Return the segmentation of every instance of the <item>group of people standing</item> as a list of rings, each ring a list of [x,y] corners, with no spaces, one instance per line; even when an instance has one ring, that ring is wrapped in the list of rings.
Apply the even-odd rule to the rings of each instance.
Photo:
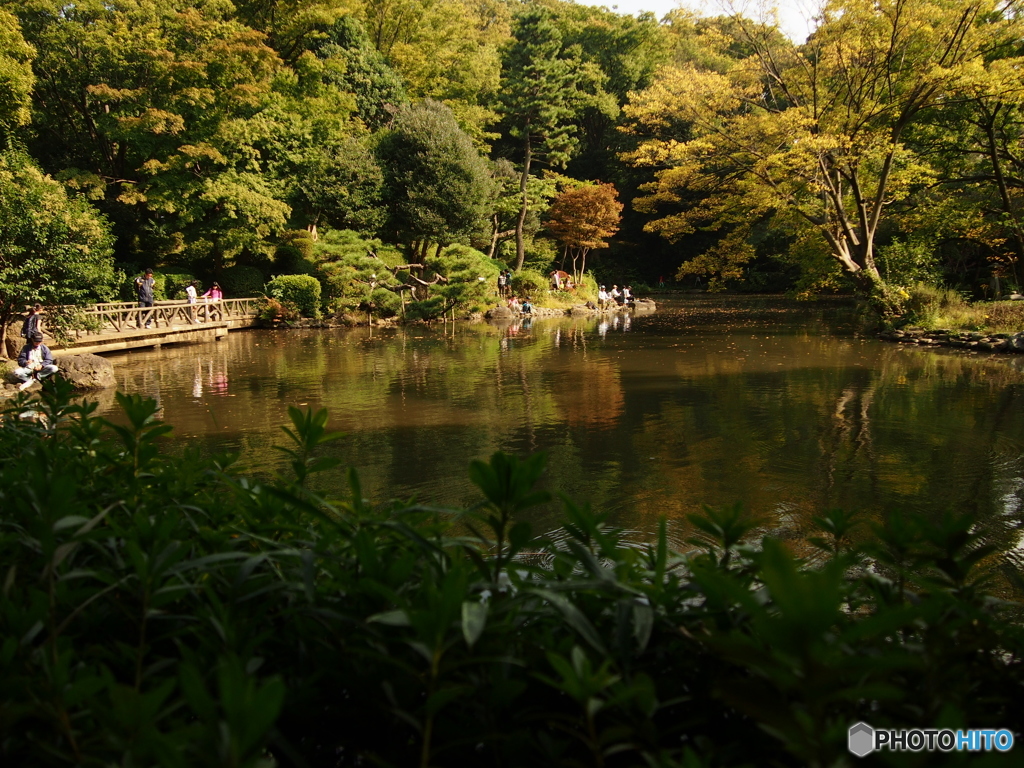
[[[612,288],[609,292],[604,285],[600,285],[598,293],[598,304],[600,308],[604,308],[613,303],[620,306],[629,306],[634,300],[630,286],[625,286],[620,290],[617,285],[613,284]]]
[[[152,308],[155,303],[154,291],[155,285],[154,273],[152,269],[147,269],[143,276],[136,278],[135,285],[139,308]],[[199,298],[203,298],[209,301],[217,301],[223,298],[223,293],[218,283],[214,282],[209,290],[201,295],[198,294],[199,282],[194,280],[185,288],[188,304],[196,304]],[[153,312],[140,313],[139,322],[139,327],[148,329],[152,326]]]
[[[533,310],[533,306],[528,296],[521,300],[514,295],[512,287],[512,274],[511,270],[500,270],[497,280],[497,288],[499,297],[506,299],[507,307],[515,313],[532,314]]]
[[[506,298],[511,296],[512,292],[511,284],[512,282],[512,271],[507,269],[500,271],[497,280],[497,284],[498,296],[501,298]]]

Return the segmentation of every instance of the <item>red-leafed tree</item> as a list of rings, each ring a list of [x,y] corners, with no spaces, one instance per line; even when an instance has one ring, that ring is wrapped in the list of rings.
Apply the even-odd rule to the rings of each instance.
[[[586,258],[591,249],[608,248],[607,239],[618,232],[623,206],[619,201],[614,185],[609,183],[568,188],[553,201],[549,214],[547,228],[564,248],[564,254],[572,257],[574,280],[579,283],[585,270]]]

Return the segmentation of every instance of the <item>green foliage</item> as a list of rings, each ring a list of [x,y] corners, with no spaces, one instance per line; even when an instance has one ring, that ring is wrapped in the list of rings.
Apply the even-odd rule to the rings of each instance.
[[[321,283],[316,277],[309,275],[283,275],[275,277],[266,284],[266,292],[267,296],[296,306],[304,317],[319,318],[321,314]]]
[[[967,515],[918,520],[893,513],[875,525],[833,510],[814,520],[813,560],[799,560],[738,506],[694,515],[695,548],[684,554],[671,550],[666,520],[652,542],[639,546],[590,510],[563,499],[563,526],[538,538],[523,518],[551,497],[537,487],[546,463],[541,455],[522,460],[498,453],[469,467],[481,500],[467,510],[447,511],[401,502],[370,504],[352,470],[343,498],[324,498],[315,491],[316,477],[338,469],[327,412],[289,408],[280,476],[263,482],[238,475],[229,456],[169,455],[160,446],[168,431],[153,400],[117,395],[122,412],[111,422],[96,417],[93,404],[71,405],[68,386],[51,378],[32,407],[46,420],[19,419],[27,400],[5,411],[0,427],[0,638],[0,701],[4,702],[0,759],[7,765],[312,766],[389,765],[840,765],[847,761],[846,728],[861,719],[881,728],[1000,727],[1020,730],[1023,638],[1020,605],[986,595],[988,548]],[[962,765],[959,754],[929,753],[928,765]],[[888,765],[920,765],[914,753],[889,753]]]
[[[266,279],[262,271],[255,267],[246,265],[234,265],[223,270],[220,274],[219,282],[226,298],[246,298],[261,295],[264,291]]]
[[[431,271],[447,278],[447,282],[434,287],[433,292],[444,299],[444,307],[478,312],[492,304],[494,299],[494,288],[499,270],[499,265],[482,253],[470,247],[456,244],[444,249],[439,257],[426,259],[426,264]]]
[[[315,268],[312,260],[316,244],[308,230],[291,230],[284,234],[274,253],[273,267],[277,272],[285,274],[311,274]]]
[[[529,297],[535,301],[546,295],[550,282],[547,276],[539,271],[525,269],[513,274],[512,289],[513,294],[520,297]]]
[[[313,47],[315,55],[328,62],[341,64],[328,70],[334,82],[356,97],[356,113],[367,126],[375,130],[382,128],[392,119],[394,109],[407,103],[405,88],[401,78],[388,64],[384,56],[374,48],[363,26],[354,16],[346,15],[335,22],[327,32],[325,38]]]
[[[384,135],[378,145],[377,154],[385,172],[385,191],[390,210],[389,227],[410,241],[419,240],[446,245],[468,235],[478,228],[485,214],[485,207],[493,188],[488,167],[468,136],[461,130],[449,108],[437,102],[426,100],[421,104],[403,109],[396,117],[393,129]]]
[[[257,31],[232,18],[226,8],[197,7],[185,2],[109,4],[90,0],[70,6],[44,0],[15,6],[26,40],[36,48],[35,68],[47,76],[36,80],[29,147],[45,167],[91,197],[112,222],[123,259],[131,252],[159,262],[169,255],[181,256],[189,267],[214,271],[244,249],[259,251],[272,231],[283,226],[289,212],[279,179],[265,176],[268,167],[262,150],[265,134],[281,130],[264,117],[281,61]]]
[[[333,312],[370,311],[386,317],[397,314],[401,306],[401,298],[391,290],[397,290],[400,283],[392,268],[404,264],[403,256],[393,247],[386,246],[379,240],[368,239],[351,230],[332,230],[319,238],[313,248],[310,261],[324,288],[323,303]]]
[[[42,173],[26,155],[16,152],[2,152],[0,156],[0,342],[7,326],[28,304],[39,302],[47,306],[52,329],[64,328],[71,318],[59,307],[109,299],[117,280],[111,255],[111,240],[106,223],[83,198],[69,195],[61,184]]]
[[[909,286],[919,283],[937,283],[941,277],[939,265],[933,246],[923,241],[912,239],[902,240],[898,239],[879,249],[878,261],[880,274],[887,283],[894,286]]]
[[[34,51],[23,38],[17,19],[6,9],[0,7],[0,147],[7,147],[16,134],[16,130],[30,121],[30,100],[34,79],[31,63]]]
[[[187,295],[184,290],[196,279],[193,274],[185,272],[166,272],[161,275],[162,281],[162,293],[164,297],[170,299],[183,300],[187,299]]]

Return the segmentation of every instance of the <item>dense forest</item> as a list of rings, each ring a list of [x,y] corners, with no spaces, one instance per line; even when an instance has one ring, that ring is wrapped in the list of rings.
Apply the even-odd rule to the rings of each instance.
[[[704,18],[679,9],[660,20],[552,0],[292,0],[86,0],[75,5],[44,0],[0,0],[0,230],[0,321],[28,300],[55,303],[114,296],[142,267],[157,267],[169,295],[192,278],[221,280],[229,295],[251,294],[276,275],[311,274],[323,285],[323,307],[395,313],[407,298],[420,300],[422,317],[485,298],[455,278],[513,268],[530,291],[551,268],[575,271],[586,289],[579,253],[598,279],[748,290],[858,292],[897,312],[916,283],[943,284],[983,299],[1021,287],[1024,76],[1019,64],[1023,38],[1018,2],[902,0],[826,2],[810,39],[794,44],[773,25],[738,16]],[[595,236],[583,224],[622,203],[622,219]],[[552,210],[570,218],[552,227]]]

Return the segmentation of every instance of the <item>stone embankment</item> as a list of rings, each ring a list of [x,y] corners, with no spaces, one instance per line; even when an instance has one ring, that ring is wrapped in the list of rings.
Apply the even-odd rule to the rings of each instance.
[[[912,327],[906,329],[886,331],[879,334],[880,338],[901,343],[925,347],[949,347],[981,352],[1024,353],[1024,333],[1010,334],[1006,333],[988,334],[980,332],[957,332],[946,330],[926,330],[922,328]]]
[[[635,300],[632,306],[625,306],[617,305],[605,308],[592,308],[582,304],[573,306],[567,309],[544,307],[533,307],[532,313],[515,312],[503,305],[496,306],[487,311],[484,316],[487,320],[511,320],[516,318],[533,317],[591,316],[610,315],[627,311],[642,312],[649,312],[657,309],[654,301],[647,299]]]

